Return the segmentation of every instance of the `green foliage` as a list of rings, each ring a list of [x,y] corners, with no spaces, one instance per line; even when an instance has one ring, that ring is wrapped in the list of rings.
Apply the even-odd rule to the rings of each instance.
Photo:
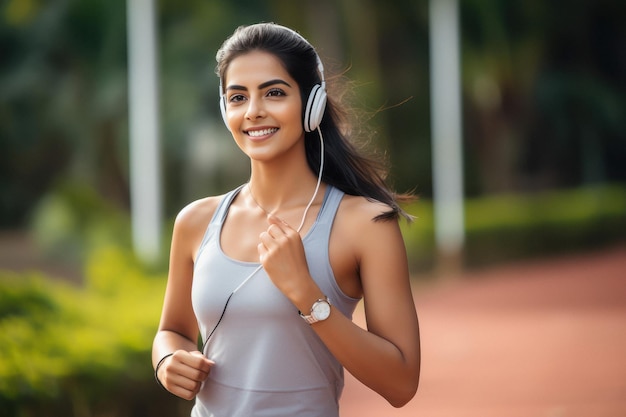
[[[93,249],[103,245],[117,244],[130,249],[130,222],[127,214],[108,202],[92,188],[83,183],[77,182],[63,182],[51,190],[39,203],[34,210],[31,221],[31,229],[38,244],[48,255],[73,261],[80,261]]]
[[[67,415],[68,409],[76,413],[78,409],[126,410],[141,398],[111,403],[112,396],[145,393],[153,387],[150,353],[152,340],[158,323],[166,277],[159,275],[149,275],[128,252],[113,246],[102,246],[91,253],[87,261],[85,286],[77,287],[47,278],[37,273],[21,274],[0,271],[0,408],[21,415],[33,415],[45,408],[45,415]]]
[[[42,277],[34,275],[22,277],[15,275],[5,274],[1,277],[0,298],[3,303],[7,302],[10,307],[2,309],[0,325],[0,391],[4,399],[12,399],[35,394],[48,397],[58,392],[57,379],[67,373],[67,364],[59,358],[58,353],[61,349],[58,339],[51,337],[56,325],[53,319],[61,316],[57,297],[59,289],[49,286]]]
[[[622,185],[579,188],[571,190],[547,192],[533,195],[504,195],[470,199],[465,202],[466,237],[465,258],[467,266],[477,266],[593,248],[626,240],[626,188]],[[434,222],[432,202],[423,199],[407,209],[418,217],[415,224],[402,227],[412,267],[416,270],[430,269],[435,258],[434,237]]]

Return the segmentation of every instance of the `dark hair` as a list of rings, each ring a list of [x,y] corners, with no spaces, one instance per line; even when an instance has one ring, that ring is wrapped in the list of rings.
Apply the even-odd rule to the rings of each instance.
[[[411,196],[397,194],[388,187],[385,181],[387,171],[382,163],[361,153],[348,139],[349,134],[347,114],[330,95],[319,128],[324,137],[325,161],[322,180],[350,195],[360,196],[387,204],[391,208],[375,217],[374,220],[396,219],[401,215],[410,221],[411,217],[399,206],[399,202],[411,200]],[[271,23],[262,23],[253,25],[239,27],[222,45],[216,55],[217,64],[216,72],[222,81],[231,62],[239,56],[252,51],[264,51],[272,54],[280,60],[291,77],[298,83],[303,103],[303,112],[311,89],[322,81],[317,66],[318,55],[312,45],[291,29]],[[315,174],[319,175],[320,145],[317,132],[305,132],[305,146],[308,165]]]

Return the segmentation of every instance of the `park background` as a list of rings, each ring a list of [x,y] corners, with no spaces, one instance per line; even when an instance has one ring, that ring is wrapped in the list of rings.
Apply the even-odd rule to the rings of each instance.
[[[153,379],[149,353],[160,310],[166,276],[168,244],[172,221],[179,209],[196,198],[229,190],[247,179],[248,167],[219,118],[218,80],[213,71],[217,47],[239,25],[271,20],[297,29],[317,47],[330,79],[343,73],[353,82],[352,103],[361,110],[360,127],[372,136],[372,147],[384,151],[391,167],[390,181],[397,190],[414,190],[421,198],[408,209],[418,217],[412,226],[403,225],[414,280],[421,283],[444,279],[434,239],[429,48],[429,2],[405,0],[275,1],[161,0],[156,3],[163,222],[160,261],[147,264],[134,256],[130,220],[128,76],[126,2],[98,0],[6,0],[0,6],[0,416],[106,416],[185,415],[190,405],[160,392]],[[626,242],[626,26],[626,3],[618,0],[585,1],[459,0],[465,238],[461,268],[474,271],[508,263],[604,250]]]

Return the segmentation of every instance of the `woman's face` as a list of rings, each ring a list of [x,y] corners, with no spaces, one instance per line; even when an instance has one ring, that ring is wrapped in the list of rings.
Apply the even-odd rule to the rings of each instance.
[[[252,51],[233,59],[225,72],[224,79],[226,110],[226,122],[238,146],[252,159],[267,160],[281,155],[298,145],[303,146],[304,132],[302,122],[302,103],[299,86],[282,65],[281,61],[272,54],[260,51]]]

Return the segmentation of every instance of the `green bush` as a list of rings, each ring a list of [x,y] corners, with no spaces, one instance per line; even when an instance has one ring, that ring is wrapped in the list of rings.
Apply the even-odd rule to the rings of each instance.
[[[0,409],[7,410],[9,416],[45,415],[49,416],[144,415],[159,415],[168,409],[170,416],[179,405],[171,396],[159,391],[153,379],[150,355],[152,341],[158,324],[166,278],[161,275],[150,276],[132,257],[122,250],[110,246],[97,249],[89,256],[85,273],[86,283],[80,288],[35,273],[23,274],[0,272]]]
[[[626,240],[626,188],[622,185],[607,185],[569,190],[548,192],[532,195],[505,195],[468,199],[465,203],[465,228],[466,238],[464,252],[465,264],[470,267],[596,248]],[[435,257],[434,238],[434,222],[432,201],[421,200],[406,209],[418,217],[414,224],[402,226],[412,269],[417,272],[432,268]]]

